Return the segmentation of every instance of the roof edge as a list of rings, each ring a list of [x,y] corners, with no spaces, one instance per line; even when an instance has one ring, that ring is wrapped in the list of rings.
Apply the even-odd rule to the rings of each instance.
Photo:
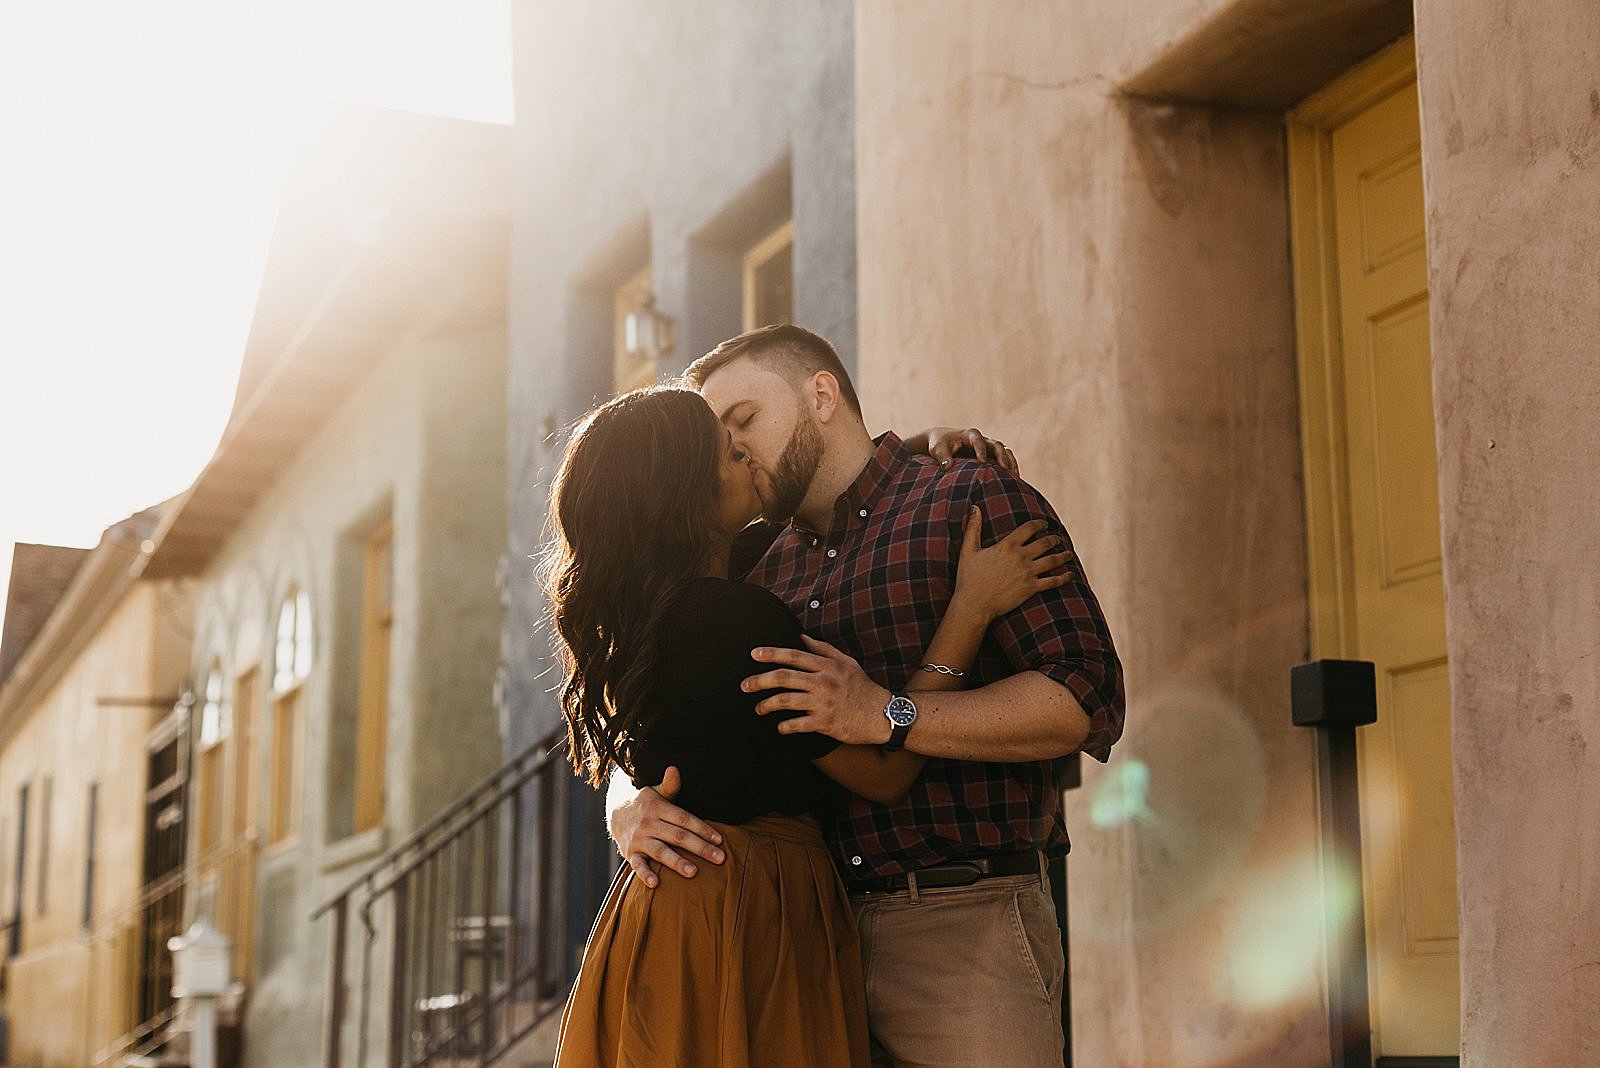
[[[172,504],[170,500],[109,526],[77,571],[45,621],[0,688],[0,745],[16,731],[29,707],[64,675],[74,658],[85,647],[140,575],[149,556],[145,549],[155,531],[160,514]]]

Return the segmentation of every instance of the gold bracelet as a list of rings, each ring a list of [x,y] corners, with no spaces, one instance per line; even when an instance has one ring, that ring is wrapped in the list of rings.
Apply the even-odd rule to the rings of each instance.
[[[920,670],[960,678],[966,675],[965,671],[957,670],[942,664],[928,663],[924,663],[920,665]]]

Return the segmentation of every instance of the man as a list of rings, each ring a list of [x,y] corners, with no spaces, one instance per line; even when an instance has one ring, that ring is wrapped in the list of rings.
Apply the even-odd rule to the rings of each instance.
[[[749,460],[768,520],[790,523],[746,579],[779,595],[817,642],[812,651],[754,650],[772,668],[746,681],[748,691],[784,688],[757,710],[799,709],[781,731],[822,731],[844,742],[908,748],[931,759],[907,798],[890,808],[853,798],[828,833],[861,929],[875,1059],[881,1064],[1060,1065],[1063,961],[1042,858],[1067,848],[1056,775],[1061,757],[1080,750],[1104,761],[1121,732],[1124,710],[1121,669],[1098,604],[1077,567],[1064,587],[1037,595],[993,624],[965,690],[903,694],[903,684],[923,666],[921,658],[952,592],[963,528],[975,506],[991,540],[1037,518],[1070,548],[1065,530],[1043,496],[1002,468],[964,461],[944,465],[911,456],[893,433],[871,439],[847,374],[827,341],[798,327],[783,324],[739,335],[698,360],[687,373]],[[627,861],[644,875],[652,857],[692,877],[692,854],[719,864],[715,830],[669,803],[679,784],[671,773],[658,790],[612,790],[611,831]],[[874,684],[870,689],[847,684],[845,649],[856,656]]]

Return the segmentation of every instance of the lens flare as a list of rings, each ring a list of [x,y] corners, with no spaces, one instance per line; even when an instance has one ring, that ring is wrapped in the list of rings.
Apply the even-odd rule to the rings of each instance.
[[[1150,821],[1155,817],[1147,805],[1150,781],[1149,767],[1138,759],[1129,759],[1112,767],[1101,777],[1094,790],[1090,805],[1090,819],[1094,826],[1104,829],[1113,828],[1132,821]]]
[[[1084,826],[1069,824],[1076,848],[1121,858],[1130,878],[1124,893],[1105,898],[1105,912],[1083,930],[1084,938],[1108,941],[1140,940],[1166,932],[1231,892],[1260,826],[1266,793],[1265,763],[1255,725],[1233,699],[1202,684],[1169,687],[1148,697],[1129,721],[1134,725],[1106,768],[1086,775]]]
[[[1226,968],[1220,971],[1223,999],[1238,1008],[1259,1011],[1318,995],[1322,961],[1323,896],[1316,864],[1309,858],[1291,867],[1259,876],[1242,889],[1232,919]]]

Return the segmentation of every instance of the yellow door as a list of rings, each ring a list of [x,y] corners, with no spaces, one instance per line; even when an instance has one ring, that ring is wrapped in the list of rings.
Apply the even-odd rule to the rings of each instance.
[[[1333,239],[1325,243],[1326,385],[1337,403],[1324,405],[1329,462],[1308,480],[1309,493],[1326,486],[1339,536],[1319,544],[1313,531],[1313,554],[1331,555],[1312,570],[1338,577],[1315,592],[1342,601],[1339,624],[1320,633],[1316,655],[1372,660],[1376,667],[1379,720],[1358,733],[1370,988],[1376,1052],[1388,1056],[1456,1054],[1459,1048],[1459,967],[1450,711],[1442,578],[1417,89],[1407,41],[1371,69],[1358,71],[1297,112],[1337,117],[1321,126],[1319,193]],[[1297,258],[1315,253],[1297,246]]]

